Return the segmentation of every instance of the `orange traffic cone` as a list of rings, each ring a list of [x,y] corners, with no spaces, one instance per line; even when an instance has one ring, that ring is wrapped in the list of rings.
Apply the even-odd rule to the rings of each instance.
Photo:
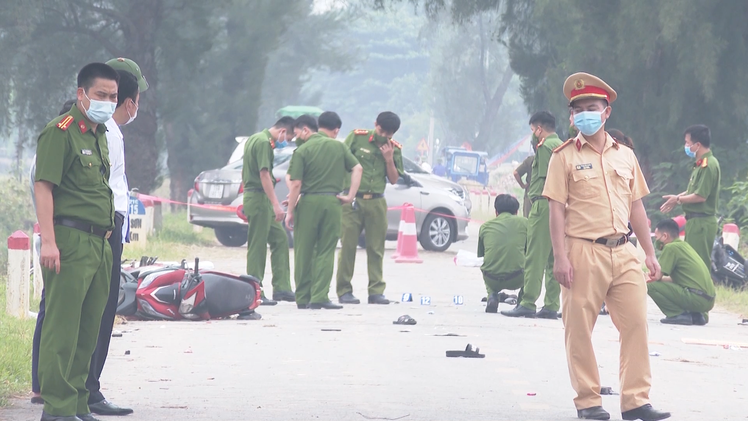
[[[415,220],[415,211],[413,205],[407,204],[403,210],[403,215],[401,219],[402,233],[398,242],[398,246],[400,253],[394,262],[399,263],[422,263],[423,261],[418,257],[417,242],[417,232]]]
[[[402,237],[404,229],[405,223],[405,210],[407,206],[413,206],[407,203],[403,203],[401,210],[401,219],[399,225],[396,252],[390,258],[397,259],[402,253]]]

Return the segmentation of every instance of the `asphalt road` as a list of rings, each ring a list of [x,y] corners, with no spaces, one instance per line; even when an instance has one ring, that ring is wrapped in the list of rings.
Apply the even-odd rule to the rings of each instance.
[[[342,311],[298,310],[290,303],[260,308],[263,321],[161,322],[131,322],[118,327],[124,336],[112,340],[110,356],[102,380],[105,395],[116,404],[135,408],[135,413],[123,419],[149,421],[176,420],[525,420],[576,420],[563,345],[562,321],[515,319],[486,313],[480,300],[485,292],[478,269],[455,266],[452,259],[458,249],[475,250],[477,227],[471,227],[472,240],[455,245],[446,253],[421,253],[424,264],[395,264],[388,254],[384,264],[388,298],[399,300],[402,293],[413,293],[414,303],[395,303],[388,306],[348,305]],[[704,327],[673,327],[659,324],[661,313],[649,302],[650,348],[653,373],[652,401],[656,408],[671,411],[675,420],[739,420],[748,418],[748,348],[687,344],[683,339],[712,340],[728,344],[748,344],[748,326],[738,326],[739,316],[717,309],[712,314],[710,324]],[[618,335],[608,316],[599,317],[594,339],[603,384],[618,391]],[[241,272],[244,265],[244,249],[215,248],[195,251],[201,258],[213,261],[217,269]],[[0,420],[39,420],[41,408],[22,397],[10,408],[0,411]],[[354,284],[355,294],[366,301],[365,253],[359,250]],[[462,349],[469,343],[480,348],[486,359],[445,358],[445,351]],[[617,396],[604,396],[604,407],[620,420]],[[416,326],[395,326],[391,322],[406,313],[418,321]],[[464,297],[464,305],[452,304],[455,294]],[[419,303],[420,296],[430,296],[430,307]]]

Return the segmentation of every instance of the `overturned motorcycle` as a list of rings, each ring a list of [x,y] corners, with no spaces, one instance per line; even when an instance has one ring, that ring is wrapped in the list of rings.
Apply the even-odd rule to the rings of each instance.
[[[733,248],[729,244],[725,244],[721,235],[718,235],[714,243],[712,254],[712,262],[711,275],[715,284],[722,285],[735,289],[743,289],[748,283],[748,279],[745,272],[745,259]]]
[[[195,259],[194,267],[190,268],[184,260],[179,264],[156,264],[156,258],[142,258],[140,267],[122,267],[117,314],[122,316],[150,320],[205,320],[229,317],[238,313],[240,319],[260,319],[261,317],[255,310],[261,302],[261,287],[257,278],[246,275],[236,275],[210,270],[199,271],[199,259]]]

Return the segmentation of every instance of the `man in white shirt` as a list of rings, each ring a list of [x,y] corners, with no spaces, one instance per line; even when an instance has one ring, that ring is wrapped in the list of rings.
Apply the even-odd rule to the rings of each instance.
[[[116,69],[120,78],[118,89],[118,102],[112,118],[105,123],[107,130],[107,141],[111,166],[109,184],[114,196],[115,220],[115,228],[108,240],[112,250],[113,263],[109,295],[102,319],[96,348],[91,358],[91,364],[86,384],[89,394],[89,407],[92,412],[101,415],[125,415],[133,413],[132,409],[120,407],[106,400],[100,390],[100,378],[108,352],[117,305],[119,291],[122,249],[123,242],[127,242],[129,190],[125,173],[124,141],[120,126],[128,124],[136,118],[139,101],[139,93],[145,90],[148,86],[137,65],[130,59],[113,59],[106,63]],[[38,335],[35,331],[32,370],[34,389],[33,403],[43,403],[39,394],[36,368],[38,364]],[[44,292],[43,294],[36,329],[40,333],[44,318]],[[34,159],[31,170],[33,175],[36,160]]]

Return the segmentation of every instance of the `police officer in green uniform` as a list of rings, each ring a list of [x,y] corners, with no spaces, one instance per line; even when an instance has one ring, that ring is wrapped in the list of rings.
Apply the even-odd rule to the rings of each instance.
[[[368,289],[368,303],[373,304],[390,304],[384,295],[386,285],[383,279],[383,258],[387,227],[387,204],[384,198],[385,182],[396,184],[400,174],[404,174],[400,144],[391,139],[400,126],[400,118],[392,112],[382,112],[377,117],[374,130],[359,129],[351,132],[345,140],[345,144],[363,167],[362,181],[354,203],[343,205],[341,249],[338,262],[337,281],[337,293],[340,304],[357,304],[361,302],[352,294],[352,279],[359,236],[365,230],[369,282]],[[350,187],[350,180],[346,180],[346,188]]]
[[[711,138],[709,127],[702,125],[694,125],[685,130],[685,153],[690,157],[696,159],[686,192],[675,195],[667,195],[662,197],[667,200],[661,207],[662,213],[668,213],[677,205],[681,204],[687,220],[685,228],[685,241],[690,244],[704,262],[707,268],[711,268],[711,253],[718,229],[716,215],[719,199],[721,174],[719,163],[710,150]]]
[[[273,175],[274,149],[287,146],[287,141],[293,138],[294,118],[286,116],[278,120],[273,127],[252,135],[246,142],[243,159],[243,211],[248,220],[247,274],[257,277],[261,283],[264,278],[268,244],[270,246],[272,274],[273,300],[268,299],[262,294],[262,305],[274,305],[279,301],[295,301],[295,296],[291,290],[288,236],[280,223],[286,215],[274,191],[276,180]],[[238,316],[242,318],[255,318],[252,314]]]
[[[655,230],[656,245],[662,250],[658,260],[662,268],[662,276],[654,282],[647,283],[648,294],[666,316],[661,322],[667,324],[692,325],[705,325],[708,321],[708,312],[714,307],[715,289],[709,270],[700,257],[689,244],[679,239],[679,228],[677,223],[671,219],[660,221]]]
[[[505,194],[501,194],[496,197],[494,203],[496,218],[481,225],[479,233],[477,253],[478,257],[485,257],[481,269],[486,287],[489,294],[485,312],[490,313],[496,313],[500,302],[504,301],[508,297],[501,290],[515,290],[521,288],[524,282],[525,248],[526,250],[528,222],[526,218],[517,215],[519,203],[515,197]]]
[[[317,133],[318,127],[314,118],[308,115],[297,118],[295,126],[297,139],[301,139],[305,142],[293,155],[293,168],[290,173],[291,180],[286,225],[294,229],[296,300],[298,308],[325,309],[340,309],[343,307],[329,301],[329,290],[333,274],[335,248],[340,237],[342,208],[341,203],[352,203],[361,181],[363,169],[351,152],[344,144],[321,133]],[[340,118],[334,113],[320,115],[321,124],[340,127]],[[347,195],[341,195],[344,181],[348,172],[352,173],[350,186]]]
[[[46,301],[46,319],[42,326],[39,361],[39,378],[44,407],[42,421],[96,421],[88,406],[89,393],[85,385],[108,295],[112,264],[112,252],[107,239],[115,225],[113,195],[108,183],[110,171],[105,123],[113,116],[117,102],[119,74],[105,63],[92,63],[83,67],[78,74],[77,103],[70,111],[51,121],[38,137],[35,182],[35,195],[42,240],[40,262],[42,266]]]
[[[528,240],[525,267],[524,285],[522,291],[522,299],[514,309],[507,311],[501,311],[503,315],[514,317],[537,317],[551,319],[557,319],[560,306],[560,286],[553,276],[553,253],[550,239],[549,216],[549,205],[547,199],[542,196],[546,178],[548,167],[553,150],[561,145],[561,141],[555,132],[556,122],[552,114],[546,111],[534,113],[530,120],[530,127],[534,136],[540,139],[537,145],[536,157],[533,162],[531,182],[528,191],[532,205],[528,221]],[[544,307],[536,313],[536,302],[540,295],[544,277],[546,291],[544,299]]]
[[[528,193],[528,189],[531,182],[532,166],[534,159],[534,155],[530,155],[514,170],[513,174],[517,182],[524,191],[523,215],[526,219],[530,213],[531,203]],[[532,148],[535,149],[535,143]]]

